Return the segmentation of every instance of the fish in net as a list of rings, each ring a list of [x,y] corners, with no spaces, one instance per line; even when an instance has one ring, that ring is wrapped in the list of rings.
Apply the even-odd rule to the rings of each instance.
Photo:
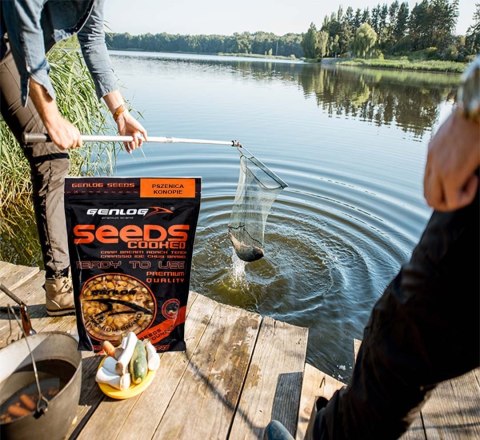
[[[280,191],[288,185],[244,148],[240,146],[238,150],[240,154],[240,171],[236,194],[228,226],[228,234],[236,254],[243,261],[250,262],[258,260],[264,256],[264,237],[266,222],[272,205]]]

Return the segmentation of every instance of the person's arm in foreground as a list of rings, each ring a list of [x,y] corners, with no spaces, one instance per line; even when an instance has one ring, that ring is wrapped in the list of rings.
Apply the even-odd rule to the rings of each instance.
[[[460,107],[454,111],[440,127],[430,142],[429,146],[424,178],[424,193],[427,203],[437,211],[452,211],[466,206],[471,203],[476,193],[479,183],[479,178],[475,173],[480,164],[480,56],[468,70],[459,97]]]
[[[133,136],[134,141],[124,143],[126,149],[129,153],[134,149],[142,145],[143,139],[147,140],[147,133],[143,126],[136,120],[128,112],[122,96],[117,87],[117,84],[105,42],[104,22],[103,11],[105,0],[101,0],[96,3],[88,20],[78,34],[78,38],[84,59],[94,81],[97,95],[99,98],[103,98],[114,118],[120,135]]]
[[[45,127],[50,138],[60,149],[65,150],[73,148],[80,148],[82,145],[81,135],[78,129],[61,115],[58,109],[56,102],[47,92],[44,86],[31,79],[30,82],[29,95]]]
[[[105,95],[103,98],[114,118],[120,135],[133,136],[135,141],[124,143],[126,151],[130,153],[134,149],[142,146],[143,140],[147,140],[147,132],[143,126],[128,112],[126,105],[121,94],[117,89]]]

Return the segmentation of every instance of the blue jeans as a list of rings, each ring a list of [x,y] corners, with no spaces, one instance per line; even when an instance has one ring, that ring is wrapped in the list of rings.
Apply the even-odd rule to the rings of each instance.
[[[466,373],[480,365],[480,329],[479,324],[480,298],[479,251],[480,246],[479,231],[479,196],[478,191],[474,202],[467,207],[450,213],[434,212],[409,262],[403,266],[374,307],[364,333],[363,340],[349,385],[335,394],[326,407],[317,413],[314,423],[313,439],[396,439],[407,430],[415,414],[438,383]]]

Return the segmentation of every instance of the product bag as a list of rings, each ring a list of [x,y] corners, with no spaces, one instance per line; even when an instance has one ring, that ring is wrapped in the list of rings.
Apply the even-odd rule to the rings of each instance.
[[[100,351],[103,341],[108,340],[115,345],[120,343],[123,336],[132,330],[141,339],[149,339],[158,351],[185,351],[184,326],[189,289],[192,253],[200,205],[201,178],[165,178],[159,177],[143,178],[68,178],[65,182],[65,207],[79,341],[79,349]]]

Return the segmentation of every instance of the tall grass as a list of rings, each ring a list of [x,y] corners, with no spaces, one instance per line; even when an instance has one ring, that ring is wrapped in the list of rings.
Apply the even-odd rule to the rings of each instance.
[[[30,167],[20,147],[3,120],[0,121],[0,259],[18,264],[37,265],[42,266],[31,197]],[[57,95],[57,104],[63,116],[77,126],[81,133],[103,133],[109,128],[109,118],[106,108],[98,100],[94,91],[94,84],[80,54],[77,41],[73,38],[54,47],[47,56],[51,67],[50,75]],[[87,144],[80,150],[70,151],[70,175],[107,175],[112,173],[117,151],[114,145],[105,145]]]

